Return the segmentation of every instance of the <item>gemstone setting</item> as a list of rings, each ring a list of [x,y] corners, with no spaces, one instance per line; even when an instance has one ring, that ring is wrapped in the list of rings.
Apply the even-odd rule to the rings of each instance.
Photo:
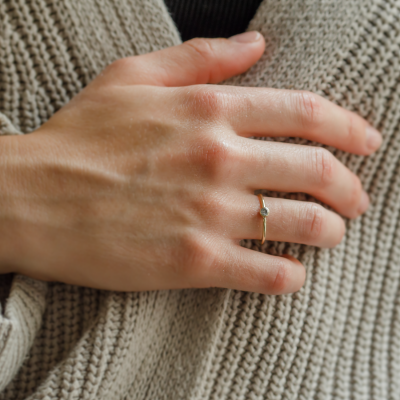
[[[268,216],[270,212],[268,208],[266,207],[262,207],[260,211],[260,213],[262,217],[266,217]]]

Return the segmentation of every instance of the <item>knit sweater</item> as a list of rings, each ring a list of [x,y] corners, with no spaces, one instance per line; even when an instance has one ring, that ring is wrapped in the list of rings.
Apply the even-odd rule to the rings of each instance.
[[[339,159],[360,177],[371,198],[371,205],[366,215],[347,222],[347,233],[341,244],[331,250],[295,244],[267,242],[261,248],[258,241],[243,241],[245,247],[273,254],[289,253],[299,258],[307,270],[306,283],[300,291],[292,295],[270,296],[224,289],[181,290],[123,293],[97,290],[57,283],[45,283],[17,275],[0,276],[0,399],[305,399],[400,399],[400,77],[400,0],[263,0],[248,29],[260,31],[266,39],[266,51],[260,61],[246,73],[225,83],[237,85],[311,90],[348,109],[357,112],[383,133],[383,145],[375,155],[362,157],[330,149]],[[32,131],[43,123],[87,84],[110,62],[124,56],[149,52],[180,43],[179,35],[162,0],[1,0],[0,8],[0,129],[3,134]],[[295,199],[311,199],[300,194],[285,196]],[[305,144],[304,140],[280,139]],[[265,192],[269,196],[285,195]]]

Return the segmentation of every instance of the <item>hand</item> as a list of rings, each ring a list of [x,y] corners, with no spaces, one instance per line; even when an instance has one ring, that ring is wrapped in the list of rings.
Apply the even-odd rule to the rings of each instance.
[[[356,218],[368,208],[368,199],[357,177],[323,148],[252,140],[249,136],[296,136],[316,141],[354,153],[368,155],[379,147],[381,139],[365,120],[309,92],[207,85],[243,72],[258,60],[265,48],[261,35],[251,33],[232,40],[193,40],[176,47],[145,55],[117,60],[85,89],[38,130],[26,136],[9,138],[9,148],[14,160],[4,183],[9,201],[0,216],[19,245],[3,257],[3,264],[12,265],[14,271],[37,278],[112,290],[134,291],[196,287],[224,287],[271,294],[295,292],[305,280],[305,268],[291,256],[281,257],[264,254],[240,247],[238,242],[243,238],[260,239],[262,231],[259,200],[254,194],[255,189],[309,193],[332,207],[345,217]],[[264,199],[271,212],[268,218],[267,240],[294,242],[323,247],[331,247],[340,243],[346,227],[340,216],[314,203],[271,198]]]

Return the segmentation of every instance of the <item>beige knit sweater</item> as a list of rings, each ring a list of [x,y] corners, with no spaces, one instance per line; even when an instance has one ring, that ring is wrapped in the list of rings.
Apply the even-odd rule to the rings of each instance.
[[[222,289],[165,291],[140,293],[115,293],[59,284],[47,284],[20,276],[0,276],[0,399],[305,399],[400,399],[400,66],[400,0],[264,0],[249,27],[262,32],[267,42],[266,54],[248,73],[232,80],[229,84],[312,90],[366,118],[383,132],[384,142],[378,153],[366,158],[332,150],[339,159],[360,176],[372,200],[371,208],[363,217],[347,223],[348,230],[344,241],[333,250],[270,242],[260,249],[257,242],[246,241],[243,245],[275,254],[285,250],[300,258],[307,268],[307,280],[302,290],[296,294],[275,297]],[[179,36],[161,0],[0,0],[0,133],[30,132],[39,126],[77,93],[109,63],[120,57],[152,51],[179,43]]]

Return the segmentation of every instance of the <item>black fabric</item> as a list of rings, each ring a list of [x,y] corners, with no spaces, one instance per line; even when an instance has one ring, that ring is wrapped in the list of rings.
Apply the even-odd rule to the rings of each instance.
[[[245,31],[250,21],[254,15],[262,0],[164,0],[180,33],[183,41],[196,37],[228,37]]]

